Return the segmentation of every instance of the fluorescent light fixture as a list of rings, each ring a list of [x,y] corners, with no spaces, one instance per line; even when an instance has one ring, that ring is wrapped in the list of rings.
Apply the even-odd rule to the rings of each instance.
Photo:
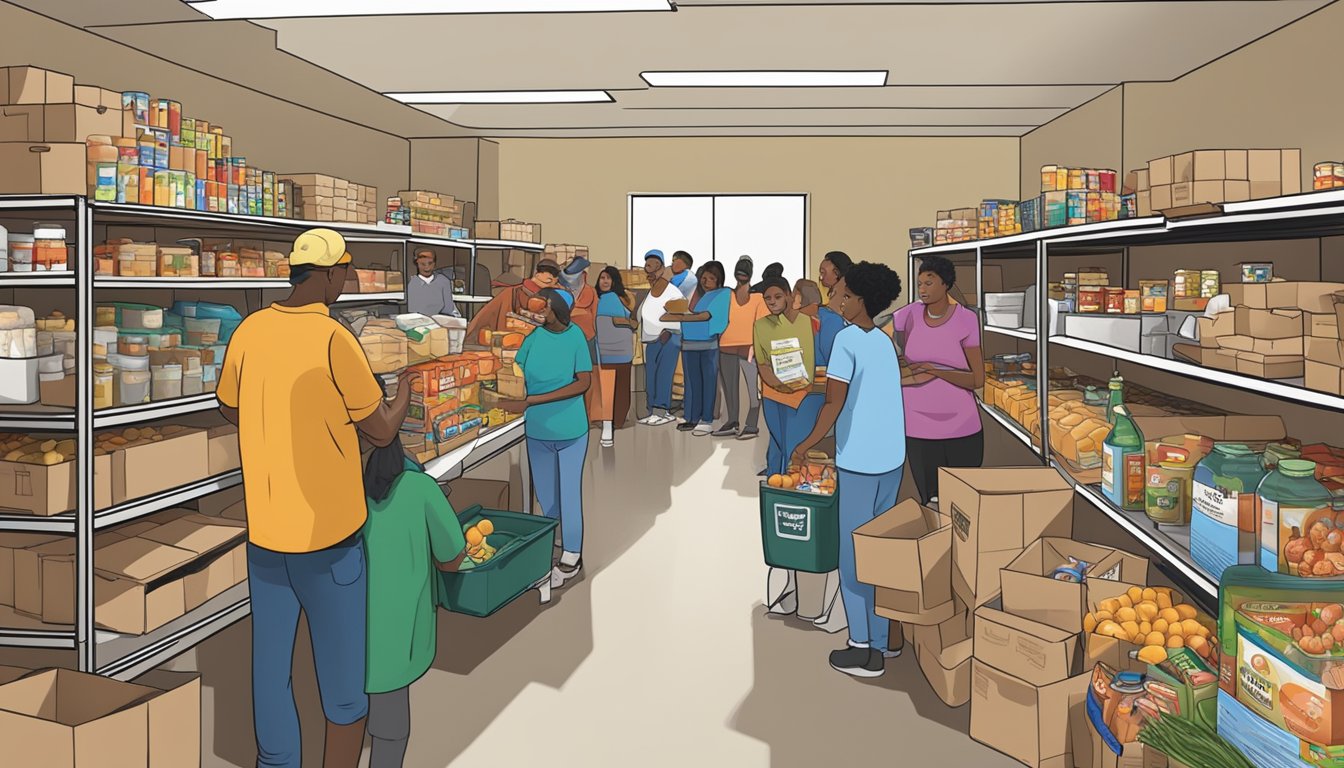
[[[183,0],[195,9],[214,19],[248,19],[404,15],[533,13],[573,13],[651,11],[673,11],[672,0]]]
[[[644,72],[640,75],[650,86],[658,87],[882,87],[886,85],[888,72],[884,70],[870,71],[680,71]]]
[[[582,103],[605,103],[614,102],[614,98],[605,90],[555,90],[551,91],[478,91],[456,92],[419,92],[385,93],[387,97],[412,105],[505,104],[559,104]]]

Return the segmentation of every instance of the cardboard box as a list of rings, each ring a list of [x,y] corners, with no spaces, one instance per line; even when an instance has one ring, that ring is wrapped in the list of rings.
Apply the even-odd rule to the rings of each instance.
[[[66,375],[61,380],[53,382],[43,381],[39,383],[40,402],[47,406],[74,408],[76,404],[76,379],[74,375]]]
[[[1067,536],[1071,534],[1073,489],[1054,469],[1042,467],[965,469],[940,469],[940,506],[945,505],[952,522],[954,591],[972,610],[1000,596],[1000,569],[1012,562],[1030,543],[1043,536]]]
[[[76,557],[74,539],[67,538],[65,543],[35,548],[31,553],[22,553],[16,557],[16,609],[27,614],[40,617],[44,622],[54,624],[71,624],[75,623]],[[96,534],[94,541],[95,564],[99,555],[112,545],[153,529],[158,523],[145,520]],[[95,605],[100,602],[95,578]]]
[[[1194,182],[1177,182],[1171,186],[1171,196],[1172,206],[1178,208],[1188,206],[1194,204]]]
[[[48,534],[22,533],[0,533],[0,605],[13,607],[15,599],[15,552],[33,548],[59,540],[64,537]]]
[[[230,424],[211,428],[207,431],[208,475],[213,476],[241,468],[241,457],[238,439],[238,428]]]
[[[1214,181],[1220,182],[1227,178],[1225,154],[1224,150],[1198,150],[1176,156],[1175,161],[1177,172],[1176,182],[1187,181],[1193,182]]]
[[[200,692],[199,677],[170,690],[116,681],[106,677],[63,669],[54,669],[33,673],[0,687],[0,737],[6,744],[6,759],[16,765],[67,768],[96,765],[111,768],[168,768],[199,763],[200,741]]]
[[[1276,182],[1281,184],[1283,180],[1283,158],[1280,150],[1253,149],[1248,151],[1248,174],[1250,182]]]
[[[1236,333],[1235,322],[1236,312],[1219,312],[1212,318],[1202,316],[1197,319],[1199,340],[1201,346],[1207,349],[1215,349],[1221,346],[1220,339],[1224,337],[1231,336]]]
[[[1225,176],[1226,180],[1250,181],[1247,150],[1224,150]]]
[[[198,499],[197,508],[201,514],[211,517],[220,517],[246,522],[245,492],[242,485],[237,485]]]
[[[1298,309],[1257,309],[1246,306],[1237,306],[1234,312],[1235,335],[1264,340],[1279,340],[1296,338],[1301,339],[1304,335],[1304,314]]]
[[[951,601],[951,522],[949,518],[908,499],[853,531],[855,558],[858,581],[889,590],[886,603],[896,610],[909,613],[926,613]]]
[[[1091,672],[1045,686],[1035,686],[976,659],[972,662],[972,690],[970,732],[972,738],[1034,768],[1072,768],[1071,745],[1069,735],[1070,712],[1090,684]]]
[[[1134,419],[1144,435],[1174,435],[1195,434],[1210,438],[1216,442],[1228,442],[1258,444],[1283,440],[1288,436],[1282,418],[1276,415],[1256,416],[1234,415],[1230,416],[1139,416]]]
[[[1282,195],[1293,195],[1302,193],[1301,179],[1302,172],[1301,149],[1283,149],[1281,153],[1281,171]]]
[[[1139,217],[1147,217],[1153,215],[1153,199],[1151,189],[1145,189],[1139,191],[1136,195],[1136,201]]]
[[[1082,631],[1082,619],[1087,610],[1087,585],[1099,580],[1136,585],[1148,584],[1149,561],[1145,558],[1108,547],[1052,537],[1043,537],[1032,544],[1001,571],[1003,610],[1022,618],[1074,633]],[[1054,569],[1069,564],[1069,557],[1092,564],[1082,584],[1053,579]]]
[[[1344,395],[1344,368],[1332,365],[1307,360],[1304,369],[1304,386],[1309,389],[1338,396]]]
[[[189,429],[164,438],[162,441],[129,446],[113,453],[111,457],[112,487],[112,501],[116,504],[150,495],[200,480],[209,474],[209,435],[205,430]]]
[[[1170,184],[1154,185],[1150,191],[1150,203],[1153,211],[1158,212],[1173,208],[1173,186]]]
[[[1293,356],[1300,357],[1305,354],[1305,340],[1302,336],[1273,340],[1259,339],[1248,336],[1229,336],[1219,340],[1223,348],[1240,352],[1251,352],[1270,357],[1279,356]]]
[[[512,510],[510,496],[511,484],[507,481],[489,480],[463,477],[452,481],[448,485],[448,499],[453,508],[459,512],[475,506],[480,506],[485,509],[500,510]]]
[[[0,461],[0,508],[29,513],[40,516],[51,516],[74,510],[76,506],[75,471],[75,462],[71,461],[49,466],[7,461]]]
[[[0,194],[73,194],[82,195],[87,193],[86,164],[86,146],[82,143],[50,143],[0,142]]]
[[[12,142],[65,143],[83,143],[91,136],[99,135],[112,137],[120,135],[123,129],[123,114],[120,108],[112,109],[68,103],[60,104],[8,106],[0,107],[0,141]]]
[[[1273,356],[1251,352],[1237,352],[1237,373],[1269,380],[1300,378],[1304,376],[1305,369],[1303,355],[1281,355]]]
[[[184,611],[193,610],[246,579],[246,526],[230,521],[198,515],[188,515],[175,521],[162,525],[143,535],[145,539],[192,552],[205,566],[184,575]]]
[[[72,102],[74,98],[74,77],[65,74],[30,66],[14,66],[0,69],[0,103],[16,105],[27,104],[55,104]]]
[[[962,610],[946,621],[933,626],[913,626],[911,639],[917,662],[935,694],[949,707],[959,707],[969,702],[971,693],[971,661],[974,641],[973,634],[973,620],[969,612]]]
[[[1334,339],[1340,339],[1340,328],[1337,315],[1329,313],[1313,313],[1304,315],[1304,323],[1306,334],[1311,337]]]
[[[1292,282],[1279,281],[1267,283],[1228,283],[1223,286],[1223,292],[1228,294],[1233,305],[1264,310],[1280,309],[1301,311],[1314,314],[1335,313],[1335,293],[1344,289],[1344,284],[1321,282]]]
[[[501,222],[497,221],[477,220],[475,228],[475,236],[477,239],[490,240],[499,240],[501,231]]]
[[[1282,195],[1283,189],[1282,183],[1278,181],[1250,181],[1251,199],[1256,200],[1278,197]]]
[[[1179,180],[1175,174],[1175,162],[1173,157],[1169,156],[1149,161],[1148,166],[1148,171],[1150,186],[1154,189],[1160,186],[1168,186]]]
[[[1106,745],[1101,736],[1091,724],[1086,711],[1086,695],[1084,692],[1070,711],[1070,738],[1074,768],[1177,768],[1177,764],[1169,764],[1165,754],[1155,749],[1149,748],[1139,742],[1130,742],[1121,745],[1122,753],[1118,756]]]
[[[1083,653],[1079,634],[1036,622],[986,605],[975,611],[974,628],[974,653],[976,658],[987,665],[1035,686],[1047,686],[1082,673]]]

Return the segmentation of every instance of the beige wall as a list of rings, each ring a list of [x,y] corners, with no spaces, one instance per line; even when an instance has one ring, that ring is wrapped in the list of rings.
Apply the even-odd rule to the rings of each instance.
[[[0,35],[3,39],[0,65],[33,65],[72,74],[78,83],[96,85],[116,90],[146,90],[153,96],[181,100],[187,113],[223,126],[232,138],[235,150],[255,166],[286,173],[323,172],[378,186],[381,195],[402,189],[408,180],[409,143],[404,139],[208,76],[191,69],[5,3],[0,3]],[[227,55],[217,51],[208,55]]]
[[[1343,65],[1330,45],[1321,43],[1344,35],[1344,4],[1336,3],[1170,84],[1128,84],[1124,98],[1124,159],[1130,166],[1139,167],[1151,159],[1197,148],[1299,148],[1303,150],[1303,190],[1310,190],[1311,167],[1318,161],[1344,159],[1344,101],[1333,97]]]
[[[1048,164],[1076,167],[1114,169],[1123,177],[1122,134],[1125,100],[1124,87],[1118,87],[1021,137],[1021,167],[1020,200],[1038,195],[1041,187],[1040,168]]]
[[[856,259],[880,261],[905,269],[909,228],[932,225],[936,209],[976,205],[982,197],[1015,197],[1018,181],[1018,141],[1014,138],[703,138],[637,139],[503,139],[499,150],[500,212],[503,216],[544,223],[545,241],[589,244],[595,261],[627,265],[629,193],[740,193],[793,192],[809,194],[809,268],[813,273],[826,250],[843,249]]]
[[[479,176],[478,167],[481,140],[473,138],[417,138],[410,140],[410,189],[425,189],[452,195],[458,199],[474,201],[478,199]]]

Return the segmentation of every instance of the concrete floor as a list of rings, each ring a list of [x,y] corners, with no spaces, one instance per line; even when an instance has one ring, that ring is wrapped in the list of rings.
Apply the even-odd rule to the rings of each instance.
[[[763,464],[764,440],[742,443],[692,437],[670,427],[621,430],[614,449],[602,450],[593,439],[585,474],[587,575],[541,608],[533,592],[487,620],[442,613],[436,666],[412,688],[413,725],[407,764],[410,768],[545,766],[659,766],[706,765],[807,767],[868,761],[924,766],[1012,766],[1018,763],[968,739],[969,707],[949,710],[930,692],[909,649],[877,681],[861,682],[830,670],[825,655],[845,641],[798,621],[767,617],[762,606],[766,572],[761,556],[755,473]],[[180,660],[203,675],[203,766],[252,766],[255,758],[250,701],[249,624],[244,620]],[[305,729],[305,766],[319,766],[322,721],[306,639],[299,642],[294,682]]]

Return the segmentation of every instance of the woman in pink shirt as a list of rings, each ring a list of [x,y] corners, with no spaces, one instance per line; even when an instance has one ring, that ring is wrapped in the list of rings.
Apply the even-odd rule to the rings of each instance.
[[[978,467],[982,465],[984,446],[982,426],[974,391],[984,385],[984,371],[981,351],[979,318],[974,310],[951,302],[948,295],[955,283],[955,267],[946,257],[928,256],[919,265],[917,287],[920,301],[901,308],[893,315],[893,329],[910,368],[903,385],[908,460],[921,502],[927,505],[938,497],[938,471],[940,467]]]

